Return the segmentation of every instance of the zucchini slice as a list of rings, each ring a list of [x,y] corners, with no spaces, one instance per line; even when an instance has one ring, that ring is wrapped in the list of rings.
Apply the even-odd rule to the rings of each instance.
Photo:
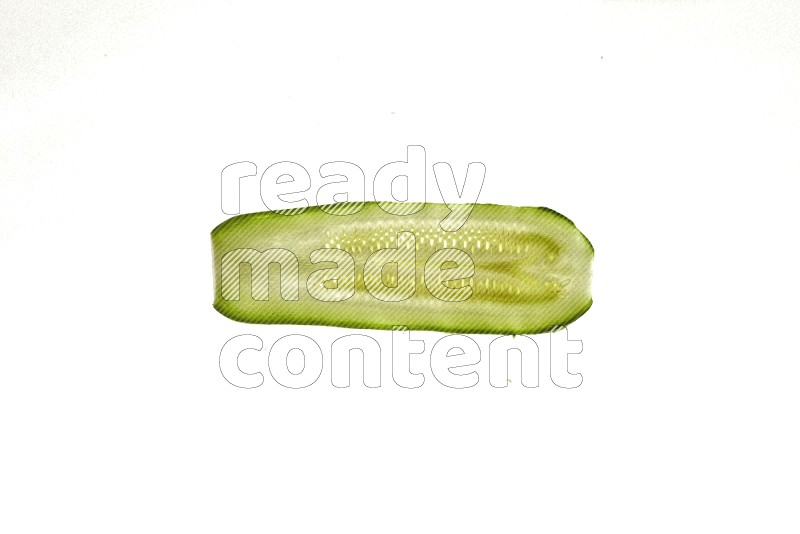
[[[548,208],[519,207],[485,204],[475,205],[465,223],[455,231],[442,230],[442,222],[452,211],[446,204],[426,203],[420,211],[403,216],[389,214],[376,202],[367,202],[308,208],[303,211],[254,213],[235,216],[211,231],[215,288],[214,308],[228,318],[245,323],[322,325],[370,329],[390,329],[401,324],[411,329],[459,333],[534,334],[568,324],[584,314],[592,304],[590,289],[593,246],[569,219]]]

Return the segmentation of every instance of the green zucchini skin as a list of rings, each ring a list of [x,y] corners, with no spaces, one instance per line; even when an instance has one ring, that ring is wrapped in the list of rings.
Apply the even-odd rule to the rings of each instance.
[[[359,212],[348,215],[333,215],[316,206],[295,215],[267,212],[239,215],[220,224],[211,232],[215,287],[214,308],[228,318],[245,323],[322,325],[366,329],[390,329],[399,324],[414,330],[430,330],[450,333],[529,334],[544,332],[573,322],[591,308],[591,265],[595,251],[589,241],[568,218],[548,208],[518,207],[477,203],[466,221],[457,231],[445,232],[439,224],[452,211],[444,204],[427,203],[418,213],[402,216],[388,214],[376,202],[367,202]],[[379,249],[398,247],[398,232],[413,232],[413,245],[406,243],[414,252],[413,265],[396,264],[396,270],[384,270],[381,279],[387,285],[397,284],[399,274],[413,271],[413,291],[402,300],[389,302],[373,296],[364,283],[365,261]],[[341,249],[354,258],[354,293],[345,300],[331,302],[317,299],[308,288],[320,279],[308,279],[316,270],[336,268],[336,263],[319,263],[320,253],[311,258],[313,250]],[[468,254],[474,266],[474,274],[459,281],[444,281],[445,288],[461,288],[461,300],[450,301],[435,297],[425,282],[426,263],[433,254],[443,249],[460,249]],[[297,259],[299,290],[283,285],[283,275],[291,275],[293,268],[272,269],[266,281],[261,270],[261,292],[254,300],[253,261],[234,259],[240,248],[261,252],[271,249],[289,250]],[[238,292],[232,293],[231,277],[238,279]],[[337,204],[343,213],[358,206]],[[263,286],[268,286],[268,300],[264,300]],[[408,276],[399,277],[409,286]],[[472,293],[463,300],[464,291]],[[316,294],[326,293],[317,287]]]

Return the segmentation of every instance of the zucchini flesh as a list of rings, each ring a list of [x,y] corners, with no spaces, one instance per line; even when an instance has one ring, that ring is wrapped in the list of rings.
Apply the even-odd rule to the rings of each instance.
[[[592,304],[590,289],[593,246],[569,219],[549,209],[481,204],[475,205],[468,220],[456,231],[444,231],[440,224],[452,210],[447,205],[427,203],[422,210],[407,216],[387,214],[376,202],[348,206],[344,213],[360,210],[350,215],[332,215],[319,207],[311,207],[300,213],[263,212],[234,216],[211,231],[215,286],[214,308],[228,318],[245,323],[326,325],[355,328],[388,329],[400,324],[411,329],[461,333],[534,334],[568,324],[584,314]]]

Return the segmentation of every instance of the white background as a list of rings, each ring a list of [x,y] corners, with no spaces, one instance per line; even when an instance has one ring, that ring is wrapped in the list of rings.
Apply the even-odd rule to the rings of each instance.
[[[0,503],[0,530],[7,532],[273,531],[278,532],[586,532],[797,532],[798,477],[796,308],[798,296],[796,188],[800,158],[800,10],[795,2],[556,2],[524,8],[510,3],[274,4],[107,2],[3,3],[0,9],[0,355]],[[221,221],[219,176],[224,165],[247,159],[263,169],[282,159],[302,163],[313,175],[324,161],[357,162],[370,179],[381,165],[403,158],[408,144],[424,145],[430,164],[446,160],[461,177],[472,160],[488,167],[480,202],[547,206],[569,216],[595,245],[593,308],[569,328],[571,337],[583,340],[584,352],[572,361],[584,380],[579,389],[561,390],[544,377],[538,389],[490,387],[484,352],[476,388],[448,390],[430,376],[417,391],[398,388],[385,373],[381,389],[331,387],[327,342],[352,330],[242,325],[213,311],[209,231]],[[326,359],[321,381],[303,391],[287,390],[269,378],[259,389],[238,390],[223,379],[217,363],[223,342],[240,333],[258,334],[268,346],[285,332],[305,333],[321,343]],[[388,332],[368,332],[387,348]],[[427,351],[440,334],[425,334]]]

